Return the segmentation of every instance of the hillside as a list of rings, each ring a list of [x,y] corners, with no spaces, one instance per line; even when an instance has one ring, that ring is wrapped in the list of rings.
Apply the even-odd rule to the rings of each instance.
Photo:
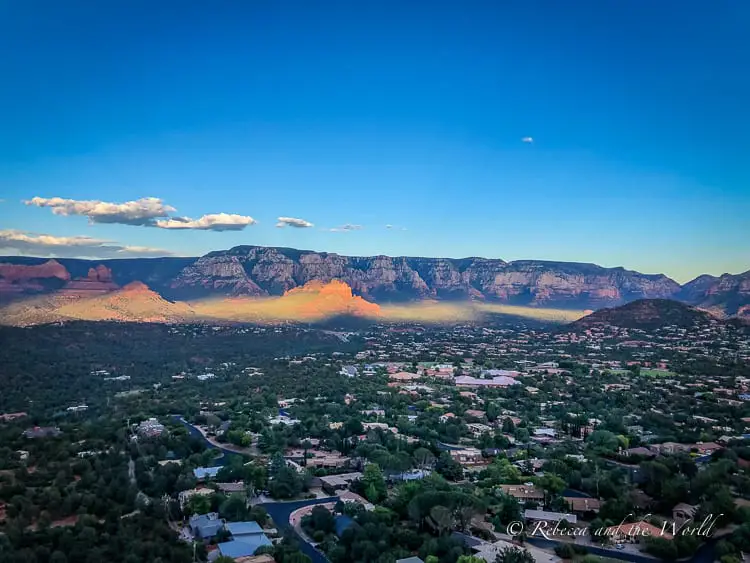
[[[707,324],[717,321],[713,316],[705,312],[673,300],[659,299],[645,299],[635,301],[619,307],[602,309],[594,312],[572,323],[568,326],[575,329],[585,329],[602,325],[610,325],[624,328],[650,330],[672,325],[685,328],[691,327],[697,324]]]
[[[706,275],[701,276],[684,285],[676,297],[682,301],[700,307],[720,316],[728,316],[735,315],[741,318],[750,320],[750,270],[738,275],[725,274],[718,277]]]
[[[237,322],[266,322],[289,321],[312,322],[342,316],[377,318],[381,315],[380,306],[365,300],[361,297],[353,295],[350,286],[337,280],[329,282],[311,281],[304,286],[287,291],[283,296],[260,298],[239,297],[198,301],[192,303],[193,309],[201,318],[227,320]]]
[[[23,301],[14,302],[0,310],[0,323],[8,325],[25,326],[70,320],[105,321],[169,323],[174,322],[187,322],[195,320],[195,314],[187,303],[169,302],[140,282],[133,282],[122,288],[102,294],[80,294],[73,296],[61,292],[55,295],[34,297]]]

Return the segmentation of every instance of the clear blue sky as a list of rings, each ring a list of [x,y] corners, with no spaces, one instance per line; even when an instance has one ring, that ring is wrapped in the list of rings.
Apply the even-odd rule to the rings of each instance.
[[[0,4],[0,229],[1,252],[74,255],[138,252],[145,246],[191,256],[240,244],[279,245],[360,255],[478,256],[579,261],[667,274],[682,282],[701,273],[741,272],[750,269],[750,4],[742,0],[633,2],[620,0],[566,1],[325,1],[48,1],[27,0]],[[257,222],[241,230],[171,229],[94,218],[86,211],[53,214],[53,208],[23,204],[33,197],[73,200],[121,203],[154,196],[177,210],[168,214],[193,219],[219,212],[251,217]],[[278,217],[304,219],[314,228],[276,227]],[[81,236],[97,239],[90,249]],[[336,230],[349,223],[362,229]]]

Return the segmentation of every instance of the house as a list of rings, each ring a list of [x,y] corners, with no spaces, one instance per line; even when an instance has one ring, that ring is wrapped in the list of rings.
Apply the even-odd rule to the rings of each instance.
[[[193,472],[195,478],[199,481],[215,478],[219,471],[223,468],[220,466],[213,467],[199,467],[194,469]]]
[[[263,546],[272,546],[272,543],[264,533],[239,540],[232,540],[217,544],[217,549],[209,554],[209,561],[213,561],[220,556],[228,557],[237,560],[240,558],[253,556],[258,549]]]
[[[390,481],[412,481],[419,480],[423,479],[428,476],[431,472],[428,470],[413,469],[408,471],[397,473],[389,473],[386,478]]]
[[[693,518],[699,507],[685,503],[678,503],[672,510],[672,518],[679,528],[686,523],[692,521]]]
[[[231,494],[243,494],[246,492],[247,488],[243,480],[238,482],[224,483],[214,483],[220,491],[228,495]]]
[[[224,521],[220,519],[218,513],[213,512],[203,515],[194,515],[189,520],[189,527],[195,539],[199,539],[208,540],[214,537],[224,526]]]
[[[359,495],[355,493],[348,490],[342,490],[338,495],[339,499],[343,502],[347,504],[352,503],[359,504],[365,508],[365,510],[370,511],[374,509],[374,505]]]
[[[320,477],[323,490],[329,494],[333,495],[340,490],[348,489],[351,484],[362,477],[362,472],[353,472],[350,473]]]
[[[246,521],[242,522],[229,522],[225,524],[226,530],[231,534],[234,539],[239,540],[244,537],[252,536],[264,533],[262,528],[256,521]]]
[[[281,425],[292,426],[300,423],[300,421],[289,416],[284,414],[280,414],[279,416],[269,418],[269,424],[273,426],[277,425]]]
[[[639,543],[641,539],[650,536],[670,540],[674,537],[663,529],[653,525],[645,521],[638,522],[621,524],[609,527],[604,529],[603,533],[615,543]]]
[[[682,444],[674,442],[665,442],[660,444],[652,444],[648,447],[653,451],[662,454],[674,454],[684,452],[690,452],[691,446],[686,444]]]
[[[342,375],[349,377],[356,377],[358,374],[358,368],[355,366],[348,365],[350,366],[343,366],[341,369],[339,373]]]
[[[710,455],[724,448],[717,443],[711,442],[699,442],[692,447],[691,450],[693,449],[697,450],[700,455]]]
[[[477,557],[489,563],[494,563],[504,550],[508,548],[516,548],[516,545],[504,540],[498,540],[493,543],[486,542],[480,540],[477,544],[471,547]],[[523,548],[530,553],[536,563],[556,563],[560,561],[558,557],[541,549],[527,543]]]
[[[424,563],[424,561],[420,558],[416,556],[405,558],[396,560],[396,563]]]
[[[656,453],[648,448],[640,446],[642,447],[636,447],[625,450],[625,454],[629,456],[639,456],[648,458],[652,458],[656,456]]]
[[[449,451],[452,458],[463,465],[471,465],[483,463],[485,460],[480,449],[471,447]]]
[[[275,563],[274,559],[271,555],[267,554],[262,554],[262,555],[242,557],[234,559],[235,563]]]
[[[577,523],[577,516],[573,514],[555,512],[539,510],[526,509],[524,513],[524,519],[528,521],[560,522],[563,520],[571,524]]]
[[[465,415],[468,417],[481,420],[482,419],[484,419],[486,415],[485,411],[470,409],[465,411]]]
[[[401,371],[399,372],[393,373],[389,375],[389,379],[396,381],[410,381],[418,379],[421,377],[420,375],[413,373]]]
[[[144,437],[154,437],[159,436],[164,433],[166,429],[157,419],[152,417],[142,422],[137,426],[136,431],[139,436]]]
[[[455,414],[450,412],[444,414],[439,417],[439,421],[442,423],[447,423],[449,420],[457,418]]]
[[[467,387],[471,388],[484,387],[507,387],[513,385],[519,384],[521,383],[510,377],[506,376],[493,377],[492,379],[480,379],[470,376],[460,376],[455,379],[455,383],[457,387]]]
[[[34,427],[23,432],[23,437],[33,439],[51,437],[58,437],[61,433],[60,429],[56,427]]]
[[[24,412],[17,412],[13,413],[8,413],[0,414],[0,421],[5,422],[9,422],[17,419],[26,417],[28,413]]]
[[[215,492],[211,489],[203,487],[201,488],[192,489],[179,492],[178,497],[181,509],[182,507],[183,509],[190,499],[194,496],[209,496]]]
[[[535,486],[530,484],[526,485],[500,485],[500,487],[504,493],[513,497],[521,501],[526,501],[530,500],[535,501],[540,501],[544,500],[544,493],[541,489],[537,489]]]
[[[572,512],[579,516],[584,516],[591,513],[598,513],[601,507],[601,501],[598,499],[587,497],[563,497]]]
[[[489,426],[481,423],[470,423],[466,425],[470,431],[475,438],[477,438],[483,434],[487,433],[491,433],[493,429]]]

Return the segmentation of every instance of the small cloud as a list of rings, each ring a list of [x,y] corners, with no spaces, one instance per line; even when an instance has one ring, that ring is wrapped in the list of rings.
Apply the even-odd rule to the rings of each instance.
[[[385,225],[385,228],[388,229],[392,229],[393,227],[393,225],[389,224]]]
[[[386,224],[388,225],[385,225],[385,228],[389,230],[396,230],[405,231],[408,229],[405,227],[401,227],[394,225],[390,224]]]
[[[524,143],[531,144],[535,143],[533,137],[529,136],[525,136],[527,137],[522,137],[521,141]]]
[[[204,215],[198,219],[193,219],[186,217],[174,217],[167,219],[155,221],[155,226],[164,229],[181,229],[200,230],[223,231],[238,231],[256,223],[252,217],[235,214],[220,213],[218,214],[210,214]]]
[[[354,224],[344,224],[343,226],[326,229],[330,232],[348,232],[357,230],[361,230],[364,228],[362,225]]]
[[[156,248],[140,246],[128,246],[117,244],[112,241],[85,236],[58,236],[14,230],[0,230],[0,249],[9,249],[23,254],[37,256],[74,257],[86,257],[105,258],[138,256],[143,257],[151,257],[173,255],[170,251]]]
[[[310,222],[303,219],[298,218],[286,217],[278,217],[276,227],[279,228],[283,228],[288,226],[295,228],[309,228],[314,227],[314,224]]]

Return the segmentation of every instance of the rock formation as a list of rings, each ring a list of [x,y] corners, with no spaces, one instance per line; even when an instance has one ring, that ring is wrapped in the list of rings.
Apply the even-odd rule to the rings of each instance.
[[[604,268],[591,264],[526,261],[507,262],[497,259],[469,258],[461,259],[392,257],[351,257],[290,249],[241,246],[225,251],[210,253],[184,268],[172,282],[169,289],[175,296],[190,298],[214,294],[259,296],[279,294],[313,280],[327,281],[338,279],[349,285],[355,293],[377,302],[422,299],[485,299],[520,305],[580,307],[594,308],[621,303],[640,298],[669,297],[681,289],[677,283],[663,275],[647,275],[619,268]]]
[[[70,279],[70,275],[66,268],[57,261],[53,259],[40,264],[32,265],[10,263],[6,262],[0,263],[0,297],[27,294],[42,293],[59,289],[66,282]]]
[[[104,265],[100,264],[95,267],[90,268],[87,277],[77,278],[70,281],[59,291],[59,295],[70,298],[78,298],[104,294],[116,290],[119,286],[112,281],[112,271]]]
[[[67,284],[65,291],[69,296],[99,294],[134,281],[142,281],[165,298],[185,301],[206,298],[280,296],[313,280],[324,282],[339,279],[368,301],[380,303],[423,300],[475,300],[511,305],[573,309],[596,309],[616,306],[647,297],[677,299],[725,316],[735,315],[750,303],[750,272],[738,275],[702,276],[682,286],[662,274],[645,274],[620,268],[605,268],[592,264],[523,260],[508,262],[500,259],[470,258],[460,259],[380,256],[358,257],[285,248],[239,246],[228,250],[212,252],[200,258],[175,257],[92,260],[62,258],[48,261],[23,257],[5,257],[0,264],[0,298],[15,299],[32,294],[57,292]]]

